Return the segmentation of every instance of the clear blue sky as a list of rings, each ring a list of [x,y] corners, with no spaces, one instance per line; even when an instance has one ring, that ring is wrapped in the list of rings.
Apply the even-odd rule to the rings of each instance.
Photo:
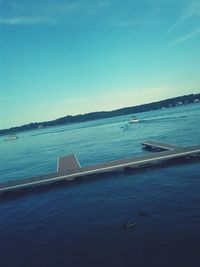
[[[0,129],[37,121],[49,120],[70,114],[86,113],[91,111],[110,110],[191,93],[198,93],[200,88],[200,0],[82,0],[0,0],[0,125]]]

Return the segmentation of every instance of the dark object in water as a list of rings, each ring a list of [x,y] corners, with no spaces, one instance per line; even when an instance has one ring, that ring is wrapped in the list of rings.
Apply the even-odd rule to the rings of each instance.
[[[127,229],[131,228],[137,225],[136,224],[134,221],[130,221],[128,222],[123,224],[124,228]]]
[[[147,212],[143,211],[139,211],[138,214],[139,215],[137,216],[144,217],[148,218],[149,216],[149,214]]]

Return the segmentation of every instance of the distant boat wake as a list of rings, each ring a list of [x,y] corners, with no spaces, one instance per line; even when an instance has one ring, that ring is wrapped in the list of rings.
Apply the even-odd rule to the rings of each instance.
[[[140,119],[142,118],[138,119],[137,123],[133,123],[130,121],[124,125],[120,127],[123,131],[127,131],[135,129],[137,127],[139,127],[137,125],[152,123],[165,122],[174,120],[176,121],[178,119],[183,119],[188,117],[187,115],[184,115],[180,116],[175,116],[159,117],[155,117]]]
[[[182,119],[188,117],[187,115],[184,115],[180,116],[174,116],[160,117],[156,117],[148,118],[140,119],[140,122],[143,123],[157,122],[168,121],[179,119]]]

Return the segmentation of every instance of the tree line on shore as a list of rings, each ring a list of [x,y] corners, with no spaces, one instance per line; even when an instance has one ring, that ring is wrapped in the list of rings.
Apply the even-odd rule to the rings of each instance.
[[[56,126],[66,124],[83,122],[113,117],[117,116],[133,114],[137,113],[150,111],[153,110],[157,110],[163,108],[169,108],[177,106],[184,105],[197,102],[200,102],[200,93],[198,94],[193,94],[181,96],[160,101],[129,107],[127,107],[111,111],[107,111],[93,112],[85,114],[74,115],[74,116],[70,115],[63,117],[50,121],[40,122],[36,122],[15,127],[9,128],[11,129],[6,129],[0,130],[0,135],[11,134],[16,133],[16,132],[29,130],[41,128],[48,127]]]

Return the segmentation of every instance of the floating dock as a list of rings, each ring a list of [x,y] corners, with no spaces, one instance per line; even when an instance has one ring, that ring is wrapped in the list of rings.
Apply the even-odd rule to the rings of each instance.
[[[0,184],[0,193],[5,192],[11,191],[23,188],[33,187],[34,186],[54,183],[58,181],[66,180],[69,181],[73,180],[77,177],[81,177],[106,172],[114,171],[120,169],[129,169],[140,168],[152,165],[156,165],[163,162],[173,159],[183,158],[187,157],[200,157],[200,145],[185,147],[161,143],[156,141],[146,141],[141,143],[144,148],[159,152],[147,154],[137,157],[126,159],[116,160],[90,166],[81,166],[77,158],[74,154],[63,157],[59,157],[57,165],[57,170],[55,173],[23,179],[10,181]]]
[[[144,148],[148,150],[155,151],[159,151],[172,150],[181,148],[181,146],[174,145],[170,144],[167,144],[156,141],[146,141],[141,143],[143,147]]]

